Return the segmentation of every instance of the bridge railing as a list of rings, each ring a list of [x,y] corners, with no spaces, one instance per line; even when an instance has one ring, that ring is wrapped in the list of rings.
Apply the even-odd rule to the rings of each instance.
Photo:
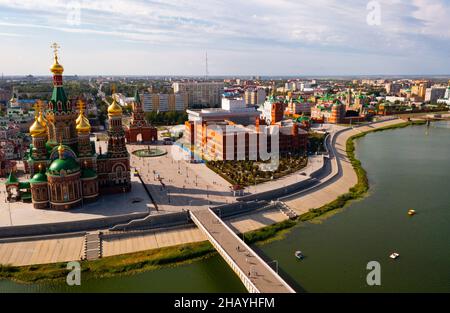
[[[231,235],[235,237],[246,250],[252,253],[258,261],[260,261],[265,268],[275,277],[276,277],[279,282],[291,293],[295,293],[295,290],[288,284],[274,271],[272,267],[271,267],[256,253],[243,241],[237,236],[235,232],[214,213],[214,211],[209,208],[208,207],[208,211],[216,217],[220,224],[224,226],[231,234]],[[245,275],[244,273],[244,277],[245,277],[249,280]]]
[[[198,219],[191,211],[190,214],[191,218],[194,222],[202,231],[206,235],[208,239],[214,247],[224,259],[228,263],[232,269],[238,276],[241,280],[246,288],[250,293],[260,293],[259,289],[255,286],[248,276],[242,270],[228,253],[222,247]],[[211,211],[215,215],[215,214]]]
[[[294,293],[295,293],[295,290],[286,282],[279,276],[279,274],[274,271],[272,267],[271,267],[256,253],[243,241],[242,241],[230,227],[223,222],[221,218],[220,218],[209,208],[207,209],[215,216],[216,216],[219,222],[220,223],[239,241],[240,241],[243,246],[248,250],[246,251],[252,252],[256,258],[257,259],[262,263],[264,267],[276,277],[279,281],[281,283],[286,287],[289,292]]]

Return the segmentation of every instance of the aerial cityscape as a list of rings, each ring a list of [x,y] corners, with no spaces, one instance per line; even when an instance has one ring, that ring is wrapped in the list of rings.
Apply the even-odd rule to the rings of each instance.
[[[450,5],[447,1],[363,1],[344,8],[329,0],[323,3],[323,16],[353,17],[359,28],[349,31],[346,22],[320,24],[322,17],[295,20],[291,29],[273,17],[284,11],[289,22],[295,13],[321,8],[319,4],[297,4],[287,0],[254,3],[254,14],[249,16],[249,29],[245,36],[238,32],[250,4],[241,4],[243,11],[229,17],[229,5],[220,4],[207,16],[210,3],[181,5],[170,0],[158,2],[51,1],[0,1],[0,37],[4,42],[0,61],[0,293],[71,292],[230,293],[449,293],[449,204],[448,181],[450,145],[450,78],[448,16]],[[173,307],[206,309],[209,304],[182,299]],[[64,9],[53,22],[45,22],[52,9]],[[255,307],[271,307],[270,298],[260,298]],[[377,52],[369,51],[377,45],[365,37],[384,41]],[[120,27],[116,26],[130,16],[134,20]],[[284,37],[276,35],[276,28],[286,32]],[[270,28],[260,25],[261,20],[273,24]],[[261,27],[262,38],[252,27]],[[415,34],[410,27],[422,27]]]

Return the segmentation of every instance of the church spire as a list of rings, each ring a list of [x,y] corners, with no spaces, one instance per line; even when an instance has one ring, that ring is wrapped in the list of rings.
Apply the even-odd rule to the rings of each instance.
[[[64,69],[62,65],[58,61],[58,49],[61,47],[56,43],[52,43],[51,48],[53,49],[54,57],[54,62],[50,69],[53,74],[53,85],[54,87],[50,102],[49,103],[49,108],[54,112],[64,112],[71,111],[71,107],[67,97],[63,88],[63,80],[62,76]]]

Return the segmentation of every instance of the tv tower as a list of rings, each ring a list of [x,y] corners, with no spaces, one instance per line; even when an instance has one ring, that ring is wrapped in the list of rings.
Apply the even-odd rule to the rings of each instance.
[[[208,64],[208,54],[206,50],[205,61],[205,80],[207,80],[209,75]]]

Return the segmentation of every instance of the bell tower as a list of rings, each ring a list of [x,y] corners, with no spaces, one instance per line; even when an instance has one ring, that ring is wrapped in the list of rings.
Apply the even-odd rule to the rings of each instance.
[[[54,62],[50,69],[53,74],[53,90],[51,98],[48,104],[47,120],[54,125],[55,131],[50,133],[49,142],[50,146],[56,146],[59,138],[62,138],[62,144],[74,147],[78,141],[75,121],[77,113],[72,108],[71,103],[68,98],[63,87],[63,79],[62,75],[64,71],[63,66],[59,63],[58,52],[59,46],[55,43],[51,45],[54,53]]]
[[[107,152],[110,157],[116,158],[127,157],[128,153],[126,146],[125,137],[125,132],[122,123],[122,108],[117,102],[114,92],[112,96],[113,100],[108,109],[109,125],[108,134],[108,150]]]

